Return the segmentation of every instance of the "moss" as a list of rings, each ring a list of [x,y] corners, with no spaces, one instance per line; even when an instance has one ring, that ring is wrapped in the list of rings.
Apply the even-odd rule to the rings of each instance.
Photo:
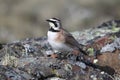
[[[88,47],[87,52],[89,52],[89,56],[93,56],[94,54],[94,49],[93,48],[89,48]]]
[[[2,65],[8,65],[13,67],[17,67],[18,63],[18,58],[17,58],[14,56],[12,56],[8,54],[7,54],[3,57],[2,61]]]

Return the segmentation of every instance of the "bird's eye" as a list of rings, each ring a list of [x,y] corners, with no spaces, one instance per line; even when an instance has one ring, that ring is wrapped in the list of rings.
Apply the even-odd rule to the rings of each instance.
[[[58,27],[57,22],[53,22],[53,24],[56,26],[54,27]]]

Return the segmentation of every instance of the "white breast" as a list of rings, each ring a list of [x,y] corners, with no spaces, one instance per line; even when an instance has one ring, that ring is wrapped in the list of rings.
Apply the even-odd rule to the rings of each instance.
[[[55,32],[48,31],[47,36],[48,36],[48,40],[55,40],[57,36],[57,33]]]
[[[60,42],[56,42],[55,40],[57,36],[58,36],[56,32],[54,32],[48,31],[48,35],[47,33],[48,37],[48,41],[50,45],[51,45],[53,49],[59,51],[64,51],[62,50],[67,51],[71,49],[71,48],[66,45],[64,44],[66,43]]]

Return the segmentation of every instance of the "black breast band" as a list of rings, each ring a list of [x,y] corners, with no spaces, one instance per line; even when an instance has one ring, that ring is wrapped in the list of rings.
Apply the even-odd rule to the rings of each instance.
[[[51,27],[49,30],[49,31],[56,32],[60,32],[60,30],[55,30]]]

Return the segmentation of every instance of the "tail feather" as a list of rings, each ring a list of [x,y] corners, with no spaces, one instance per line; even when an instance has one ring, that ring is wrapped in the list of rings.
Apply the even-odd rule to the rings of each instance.
[[[92,67],[96,69],[98,69],[107,73],[110,75],[114,75],[115,71],[114,69],[108,66],[102,66],[89,62],[91,61],[82,60],[80,60],[88,66]]]
[[[88,55],[88,53],[83,50],[80,48],[79,47],[79,51],[85,55]]]

